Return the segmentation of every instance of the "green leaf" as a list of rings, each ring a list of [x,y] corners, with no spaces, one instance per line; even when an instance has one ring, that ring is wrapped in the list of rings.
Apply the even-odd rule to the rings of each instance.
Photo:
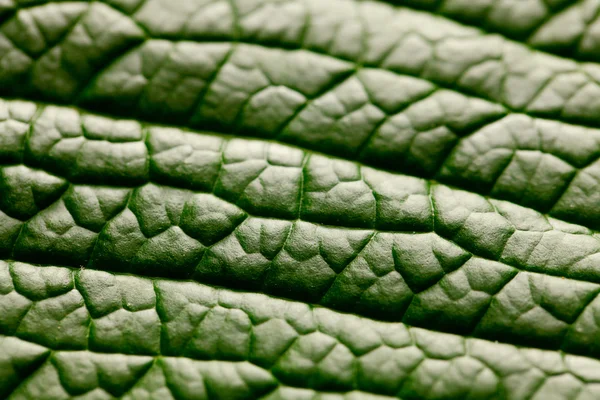
[[[598,6],[593,1],[335,0],[104,0],[97,2],[7,0],[0,9],[0,398],[15,399],[372,399],[592,399],[600,397],[600,268],[600,102]]]

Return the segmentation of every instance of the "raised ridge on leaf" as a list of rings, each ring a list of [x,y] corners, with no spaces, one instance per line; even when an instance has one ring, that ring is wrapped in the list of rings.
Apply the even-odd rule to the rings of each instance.
[[[294,221],[298,219],[341,227],[352,227],[385,231],[427,232],[432,230],[487,258],[512,260],[522,268],[537,268],[535,259],[529,257],[534,247],[517,256],[516,250],[522,248],[525,239],[510,238],[517,231],[541,232],[560,231],[573,237],[583,253],[573,258],[576,262],[595,253],[595,232],[580,226],[566,224],[523,207],[448,188],[423,179],[389,173],[350,162],[270,142],[236,139],[166,127],[150,126],[129,120],[118,120],[87,114],[65,107],[40,107],[36,113],[36,104],[10,101],[1,103],[6,116],[2,124],[8,133],[0,147],[3,198],[2,209],[8,217],[24,220],[47,208],[60,197],[78,225],[97,232],[129,203],[132,211],[140,218],[148,209],[147,200],[136,207],[138,200],[163,191],[167,198],[189,199],[173,208],[165,224],[179,224],[177,215],[198,213],[192,201],[185,210],[181,208],[197,192],[212,193],[226,202],[218,203],[224,211],[227,202],[235,204],[250,215]],[[474,148],[484,154],[504,149],[508,152],[523,149],[539,148],[577,165],[583,165],[593,160],[595,131],[587,132],[575,129],[569,134],[557,131],[562,125],[515,116],[493,123],[459,142],[443,165],[441,176],[453,182],[465,174],[458,167],[474,165],[469,156],[496,175],[491,162],[482,163]],[[490,228],[492,241],[473,244],[475,228],[459,229],[474,212],[493,214],[499,225]],[[579,267],[568,274],[595,281],[589,267]],[[489,182],[476,180],[485,170],[475,174],[467,168],[464,182],[483,185]],[[538,267],[545,271],[565,267],[572,262],[559,263],[552,267],[540,259]],[[593,220],[595,209],[586,203],[578,211]],[[561,133],[583,145],[563,146]],[[89,196],[101,199],[102,206],[94,206],[85,199]],[[137,188],[137,195],[129,199],[130,188]],[[153,202],[160,205],[164,196],[160,195]],[[117,185],[113,188],[95,187],[103,184]],[[154,232],[143,228],[145,235],[153,236]],[[465,210],[451,214],[455,207]],[[189,233],[196,228],[183,228]],[[349,200],[357,204],[349,208]],[[542,190],[534,193],[539,199]]]
[[[506,199],[569,221],[595,228],[600,227],[600,209],[595,195],[597,160],[600,153],[600,130],[529,117],[523,114],[495,115],[496,120],[488,122],[469,134],[460,136],[458,126],[476,126],[495,112],[492,108],[480,108],[480,115],[473,103],[463,105],[474,110],[471,116],[465,114],[459,118],[451,113],[429,114],[423,121],[423,112],[438,104],[449,104],[457,99],[442,92],[437,92],[417,102],[378,127],[366,139],[352,141],[340,134],[346,124],[329,131],[319,129],[314,122],[308,122],[312,135],[305,135],[301,123],[295,134],[288,130],[274,138],[279,141],[296,143],[333,154],[343,154],[366,163],[401,172],[427,176],[501,199]],[[145,183],[151,178],[172,185],[207,191],[212,190],[221,167],[221,152],[228,141],[215,137],[211,138],[180,130],[143,124],[130,120],[113,119],[85,113],[66,107],[45,106],[19,101],[0,101],[0,125],[7,132],[0,141],[0,163],[26,163],[46,168],[75,182],[88,182],[120,185]],[[270,153],[270,162],[285,168],[271,169],[271,179],[296,181],[301,178],[288,167],[301,167],[308,159],[295,149],[290,149],[289,156],[273,155],[288,151],[276,146],[278,150]],[[275,215],[292,215],[296,195],[290,192],[290,197],[280,199],[281,205],[270,204]],[[243,149],[233,150],[233,141],[225,154],[225,162]],[[281,162],[272,157],[291,157],[291,161]],[[432,123],[439,125],[431,130],[426,126]],[[254,152],[263,152],[257,142]],[[235,200],[240,196],[235,194],[226,198]],[[417,129],[419,122],[425,128]]]
[[[12,278],[4,279],[0,297],[0,310],[13,309],[15,317],[2,320],[0,342],[0,363],[14,366],[0,385],[0,393],[11,393],[7,398],[61,399],[70,396],[94,393],[104,399],[112,396],[138,398],[145,392],[185,399],[193,398],[242,399],[314,398],[310,391],[284,388],[288,386],[318,391],[346,393],[347,398],[370,398],[367,393],[406,399],[470,398],[475,400],[493,397],[544,399],[551,395],[579,392],[582,398],[594,398],[600,389],[599,361],[589,358],[434,332],[394,323],[379,322],[308,305],[255,294],[216,289],[196,283],[149,279],[96,271],[0,262],[0,274],[10,271]],[[18,385],[21,370],[30,377]]]
[[[144,104],[156,109],[168,105],[176,110],[188,103],[223,71],[229,68],[228,55],[248,46],[239,43],[245,41],[267,46],[273,44],[283,47],[304,48],[326,54],[319,63],[311,63],[317,69],[320,63],[333,63],[335,57],[352,61],[349,67],[370,65],[431,80],[438,84],[476,94],[516,110],[598,125],[599,105],[594,99],[600,92],[597,64],[585,64],[535,51],[524,45],[426,13],[370,1],[332,0],[325,6],[319,0],[285,1],[264,0],[255,4],[218,1],[200,4],[198,13],[190,12],[183,3],[173,4],[169,24],[162,23],[164,7],[159,0],[150,0],[131,7],[128,3],[90,3],[88,10],[62,41],[49,49],[38,59],[26,54],[4,34],[6,45],[2,53],[17,60],[3,71],[0,81],[18,83],[5,86],[1,93],[43,97],[53,100],[73,100],[82,94],[85,101],[97,104],[99,100],[116,100],[154,80],[158,87],[146,93],[155,99]],[[97,49],[93,36],[88,44],[74,46],[71,42],[90,32],[107,37],[101,49]],[[232,40],[231,44],[204,44],[204,51],[185,40],[214,40],[215,36],[222,41]],[[288,19],[290,23],[268,23],[273,12]],[[85,68],[73,69],[67,66],[72,53]],[[165,86],[179,85],[171,95],[159,94]],[[260,48],[252,51],[259,62],[268,50]],[[275,50],[280,63],[285,58],[298,56]],[[127,76],[128,84],[117,90],[115,81]],[[60,55],[66,60],[64,64],[51,63],[51,57]],[[253,79],[258,79],[269,68],[264,64]],[[213,31],[212,27],[233,18],[231,23]],[[34,7],[17,11],[14,17],[33,11]],[[309,82],[318,76],[314,73],[302,75]],[[59,3],[39,6],[67,7],[70,3]],[[151,47],[152,57],[143,57],[143,50]],[[178,39],[170,43],[153,38]],[[188,26],[205,26],[198,32]],[[141,59],[145,60],[143,71],[139,71]],[[199,16],[204,24],[192,22]],[[322,28],[327,20],[326,26],[340,29]],[[82,33],[82,23],[88,32]],[[173,93],[181,98],[174,101]],[[189,89],[182,89],[184,81]],[[109,26],[120,27],[110,31]]]

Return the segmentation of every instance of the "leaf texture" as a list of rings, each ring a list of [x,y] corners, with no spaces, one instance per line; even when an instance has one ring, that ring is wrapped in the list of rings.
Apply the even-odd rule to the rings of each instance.
[[[594,399],[600,397],[600,268],[600,101],[596,0],[575,1],[349,0],[109,0],[86,2],[9,0],[0,4],[0,214],[0,397],[10,399],[419,399]]]
[[[263,398],[267,399],[358,398],[478,398],[500,396],[542,399],[554,391],[576,390],[591,396],[598,395],[599,361],[588,358],[508,345],[428,331],[395,323],[378,322],[305,304],[270,298],[263,295],[216,289],[188,281],[152,280],[125,275],[67,268],[3,262],[0,266],[3,282],[0,309],[12,311],[2,322],[2,329],[13,336],[0,336],[0,346],[6,353],[1,361],[9,372],[0,389],[14,398],[60,399],[84,393],[102,398],[142,398],[149,395],[171,398]],[[30,376],[19,385],[19,376]],[[336,390],[340,395],[325,394]]]

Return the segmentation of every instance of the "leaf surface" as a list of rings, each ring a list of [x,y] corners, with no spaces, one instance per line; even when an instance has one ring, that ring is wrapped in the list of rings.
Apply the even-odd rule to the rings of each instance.
[[[329,0],[152,0],[48,1],[8,0],[0,8],[0,398],[15,399],[405,399],[592,399],[600,397],[600,299],[600,194],[600,70],[597,63],[598,7],[595,1]]]

